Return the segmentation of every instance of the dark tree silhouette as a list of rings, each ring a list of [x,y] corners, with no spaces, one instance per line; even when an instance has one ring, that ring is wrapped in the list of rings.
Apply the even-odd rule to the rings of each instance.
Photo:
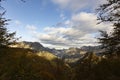
[[[1,4],[3,1],[7,1],[5,0],[0,0],[0,11],[1,9],[0,16],[0,47],[12,45],[11,44],[17,43],[15,42],[20,38],[15,38],[15,34],[17,34],[15,32],[11,33],[8,32],[7,27],[8,23],[6,22],[10,21],[10,19],[6,19],[4,16],[4,15],[6,12],[4,8],[4,7],[1,6]],[[20,0],[23,1],[25,0]]]
[[[101,43],[103,47],[102,48],[104,49],[105,53],[110,54],[114,54],[112,53],[117,54],[119,54],[120,52],[120,0],[107,0],[107,3],[100,5],[100,6],[97,10],[99,15],[98,16],[98,20],[102,21],[100,22],[105,22],[112,23],[113,25],[113,29],[109,35],[106,31],[100,31],[101,33],[101,38],[98,38],[100,43]]]
[[[9,33],[6,27],[7,24],[8,26],[8,23],[6,23],[10,20],[5,18],[2,16],[6,13],[4,12],[2,13],[0,13],[0,47],[3,46],[7,46],[12,44],[16,42],[17,38],[13,37],[15,36],[15,32],[11,33]]]

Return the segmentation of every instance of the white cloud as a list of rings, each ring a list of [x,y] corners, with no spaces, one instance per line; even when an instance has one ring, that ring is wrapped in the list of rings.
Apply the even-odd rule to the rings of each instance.
[[[81,12],[77,14],[72,16],[71,22],[73,26],[74,24],[74,27],[72,27],[87,33],[91,33],[98,32],[98,30],[108,30],[110,28],[110,24],[106,24],[102,23],[97,25],[98,21],[97,20],[97,16],[93,13],[91,13]]]
[[[37,27],[33,25],[26,25],[26,28],[31,31],[36,31]]]
[[[17,25],[21,25],[22,24],[19,20],[15,20],[14,23]]]
[[[109,30],[111,28],[109,23],[109,25],[107,24],[102,24],[104,23],[97,25],[97,16],[93,13],[79,12],[81,13],[75,14],[77,15],[72,15],[71,19],[64,22],[62,24],[66,25],[64,26],[46,27],[44,28],[44,32],[42,33],[37,32],[34,36],[43,43],[48,45],[52,45],[54,46],[66,48],[67,47],[80,47],[86,45],[97,45],[95,37],[94,37],[97,32],[98,34],[98,30]],[[33,31],[37,29],[35,28],[37,27],[28,25],[27,27],[28,29]]]
[[[72,20],[77,21],[88,21],[96,20],[96,15],[95,15],[92,13],[81,12],[72,16]],[[93,20],[91,20],[91,19],[92,19]]]
[[[69,4],[70,0],[52,0],[54,3],[60,5],[61,8],[64,8]]]
[[[54,3],[57,4],[60,8],[64,9],[68,9],[73,11],[77,11],[81,9],[87,8],[94,9],[100,4],[105,3],[106,0],[50,0]]]

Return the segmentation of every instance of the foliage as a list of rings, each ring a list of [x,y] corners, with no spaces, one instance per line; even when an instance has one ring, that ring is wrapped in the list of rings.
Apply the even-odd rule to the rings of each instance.
[[[113,25],[113,32],[112,30],[110,34],[109,34],[105,31],[101,31],[101,36],[103,37],[99,38],[100,43],[103,45],[103,49],[105,50],[105,53],[110,54],[114,54],[112,53],[117,54],[119,54],[120,52],[120,0],[107,0],[107,3],[100,5],[100,6],[97,10],[99,15],[98,16],[98,20],[102,21],[100,22],[105,22],[112,23]]]
[[[6,27],[7,24],[8,26],[8,23],[6,23],[10,20],[5,18],[2,16],[6,13],[4,12],[2,13],[0,13],[0,46],[7,46],[16,42],[16,40],[18,39],[14,38],[15,34],[15,32],[11,33],[9,33]]]
[[[108,58],[108,60],[106,57],[106,59],[99,57],[92,53],[90,53],[88,57],[87,57],[79,64],[73,68],[74,70],[75,75],[73,80],[120,80],[120,69],[119,71],[120,63],[120,58],[110,58],[112,59]]]
[[[73,73],[71,73],[71,69],[63,62],[60,59],[56,58],[49,59],[45,58],[45,56],[46,55],[42,56],[38,56],[34,51],[28,49],[14,48],[0,48],[0,53],[1,51],[0,58],[0,80],[71,80],[71,76],[69,76]],[[44,52],[45,55],[46,54],[45,52]]]

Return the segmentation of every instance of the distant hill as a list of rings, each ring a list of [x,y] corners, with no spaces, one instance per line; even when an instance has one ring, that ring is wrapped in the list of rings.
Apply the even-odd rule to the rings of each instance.
[[[43,46],[43,45],[38,42],[31,42],[23,41],[22,43],[26,45],[29,45],[31,49],[32,48],[34,50],[38,51],[42,51],[46,48],[44,47]]]
[[[29,45],[30,48],[37,51],[46,51],[51,53],[61,59],[66,61],[67,62],[73,62],[77,61],[80,57],[86,53],[87,52],[79,48],[72,48],[74,47],[67,49],[63,49],[59,50],[55,49],[51,49],[43,46],[43,45],[38,42],[28,42],[24,41],[23,44],[28,45]]]
[[[41,43],[37,42],[30,42],[25,41],[21,42],[16,45],[13,46],[16,47],[31,49],[39,52],[40,51],[46,51],[51,53],[61,59],[66,61],[67,62],[74,62],[78,60],[80,59],[78,58],[82,58],[80,57],[85,56],[83,55],[87,53],[85,52],[91,52],[92,51],[96,53],[96,54],[100,52],[101,51],[100,47],[101,49],[101,46],[84,46],[80,48],[76,48],[72,47],[68,49],[63,49],[59,50],[55,49],[51,49],[43,46]]]
[[[84,46],[80,48],[83,50],[88,51],[96,51],[101,49],[101,46]]]
[[[19,42],[14,45],[10,45],[10,47],[16,47],[21,48],[32,49],[38,51],[44,50],[45,48],[38,42],[34,42],[22,41],[24,42]]]

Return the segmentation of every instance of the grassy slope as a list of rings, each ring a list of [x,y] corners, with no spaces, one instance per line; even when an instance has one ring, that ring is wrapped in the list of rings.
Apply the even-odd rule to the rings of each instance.
[[[49,57],[50,58],[45,57],[45,55],[42,56],[42,55],[39,56],[35,54],[32,53],[35,53],[31,50],[18,48],[0,48],[0,80],[70,80],[71,71],[69,67],[65,65],[65,63],[64,62],[60,60],[55,57],[51,56],[51,58]],[[47,53],[47,55],[49,54],[51,53]]]

